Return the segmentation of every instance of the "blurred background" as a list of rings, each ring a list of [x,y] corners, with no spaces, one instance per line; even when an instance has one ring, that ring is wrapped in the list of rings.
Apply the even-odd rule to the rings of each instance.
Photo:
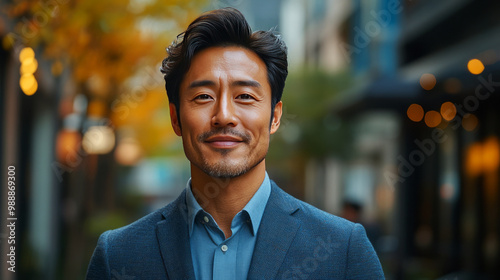
[[[180,140],[171,129],[168,110],[168,102],[159,68],[165,49],[188,24],[203,11],[229,6],[236,7],[244,13],[254,30],[276,29],[288,44],[290,72],[283,97],[284,111],[281,128],[272,138],[267,162],[269,175],[287,192],[324,210],[363,224],[381,260],[387,279],[498,279],[500,275],[500,188],[499,173],[500,151],[500,2],[491,0],[253,0],[163,0],[58,0],[36,1],[5,0],[0,5],[0,66],[1,240],[1,279],[82,279],[98,237],[104,231],[125,225],[173,200],[182,191],[190,174]],[[7,185],[8,166],[14,166],[16,175],[16,274],[8,271]]]

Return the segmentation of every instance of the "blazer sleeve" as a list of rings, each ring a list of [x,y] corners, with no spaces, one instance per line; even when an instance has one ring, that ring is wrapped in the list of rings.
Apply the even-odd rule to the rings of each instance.
[[[111,279],[110,270],[109,266],[107,253],[108,243],[108,238],[110,231],[105,231],[100,237],[89,264],[86,277],[87,280],[92,280]]]
[[[362,225],[356,223],[350,235],[347,259],[346,279],[385,279],[381,265],[377,255],[372,245],[367,237],[365,230]]]

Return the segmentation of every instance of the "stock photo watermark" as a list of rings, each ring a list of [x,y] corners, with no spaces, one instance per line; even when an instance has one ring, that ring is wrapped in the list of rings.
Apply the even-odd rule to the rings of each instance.
[[[40,9],[30,16],[23,16],[20,22],[21,22],[19,32],[10,32],[5,36],[11,41],[12,45],[19,46],[26,45],[40,35],[40,30],[48,24],[49,24],[51,18],[55,17],[59,12],[59,7],[68,3],[70,0],[51,0],[47,1],[40,1]]]
[[[415,169],[423,164],[427,158],[435,153],[437,145],[446,141],[448,136],[444,130],[436,127],[431,131],[431,136],[423,140],[415,139],[414,142],[418,149],[411,150],[407,157],[402,156],[401,154],[397,156],[397,172],[387,170],[384,172],[384,176],[389,186],[393,189],[396,183],[403,183],[410,176],[414,173]],[[479,83],[476,87],[473,95],[466,96],[461,104],[454,104],[456,109],[456,116],[449,123],[449,127],[453,130],[460,129],[463,119],[468,117],[468,115],[478,110],[481,103],[489,98],[500,86],[500,82],[493,81],[493,76],[490,72],[486,80],[483,76],[478,76]],[[452,113],[449,111],[444,113],[444,115]]]
[[[317,270],[321,263],[327,260],[341,245],[337,242],[333,242],[333,238],[331,234],[325,237],[327,238],[316,237],[317,245],[313,250],[313,256],[304,258],[300,264],[295,265],[291,267],[282,275],[281,279],[308,279]]]
[[[105,132],[115,129],[114,123],[106,119],[96,123],[93,127],[95,128],[92,133],[78,143],[77,142],[76,148],[67,151],[63,161],[55,161],[50,165],[59,182],[62,182],[64,173],[71,173],[82,163],[85,157],[89,155],[88,150],[92,150],[92,147],[98,143],[102,142]],[[138,86],[133,87],[128,93],[123,94],[111,104],[111,110],[121,120],[125,119],[130,113],[132,109],[137,107],[146,97],[148,92],[158,87],[162,80],[160,76],[155,74],[154,67],[145,67],[143,71],[145,75]]]
[[[148,92],[158,87],[162,84],[163,80],[162,76],[158,74],[156,69],[159,69],[151,66],[147,66],[143,71],[146,75],[141,81],[139,85],[134,87],[128,92],[119,96],[116,100],[112,102],[111,106],[111,110],[122,120],[126,118],[130,114],[131,108],[136,108],[140,102],[144,101],[146,97]]]
[[[356,25],[353,29],[353,45],[343,42],[338,44],[347,62],[351,62],[351,55],[354,53],[359,54],[371,43],[373,39],[380,35],[381,31],[388,26],[395,16],[399,14],[404,10],[400,0],[390,0],[386,8],[378,11],[372,10],[370,11],[371,19],[364,24],[363,29]]]
[[[8,233],[5,241],[7,244],[6,249],[7,247],[7,257],[8,271],[12,272],[16,272],[16,225],[17,221],[16,208],[16,169],[14,165],[9,165],[7,172],[7,209],[6,228]]]

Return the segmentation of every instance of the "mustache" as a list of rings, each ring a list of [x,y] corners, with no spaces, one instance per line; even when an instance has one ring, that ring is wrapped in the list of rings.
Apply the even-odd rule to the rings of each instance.
[[[229,127],[219,127],[221,128],[216,128],[209,131],[203,133],[199,135],[197,140],[201,142],[205,142],[208,138],[213,136],[216,135],[227,135],[236,137],[241,138],[243,142],[248,143],[251,139],[251,135],[248,133],[236,130],[236,129]]]

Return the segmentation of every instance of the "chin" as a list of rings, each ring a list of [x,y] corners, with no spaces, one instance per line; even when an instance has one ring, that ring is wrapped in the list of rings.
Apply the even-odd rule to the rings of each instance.
[[[258,165],[265,159],[265,155],[258,160],[253,162],[248,160],[247,158],[238,161],[224,160],[218,161],[211,163],[204,161],[202,165],[198,167],[205,173],[212,177],[217,178],[235,178],[243,175],[250,171]]]
[[[204,172],[210,176],[216,178],[235,178],[240,176],[246,173],[251,169],[247,166],[239,166],[232,164],[225,164],[215,163],[217,164],[205,165],[200,169]]]

